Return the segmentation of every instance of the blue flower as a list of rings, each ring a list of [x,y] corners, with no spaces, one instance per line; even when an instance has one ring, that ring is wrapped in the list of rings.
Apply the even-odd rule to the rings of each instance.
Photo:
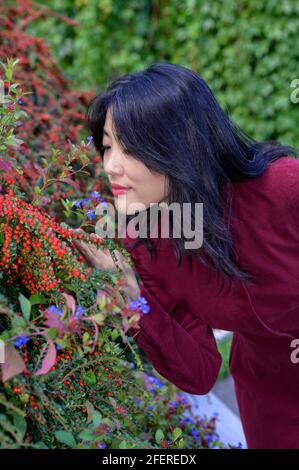
[[[129,306],[131,310],[135,311],[138,308],[140,308],[143,313],[146,314],[150,311],[150,307],[147,305],[147,301],[144,297],[140,296],[130,302]]]
[[[80,199],[76,201],[75,202],[73,205],[78,208],[81,208],[82,199],[81,201]]]
[[[163,388],[164,386],[158,378],[155,378],[155,382],[154,380],[155,385],[159,388]]]
[[[154,408],[151,404],[150,406],[149,404],[148,409],[153,410]]]
[[[91,198],[86,198],[82,200],[82,205],[85,207],[89,207],[89,201],[91,201]]]
[[[108,205],[105,199],[103,197],[101,200],[101,205],[103,205],[103,207],[108,208]]]
[[[139,405],[143,404],[142,403],[142,400],[140,399],[136,399],[136,403]]]
[[[61,346],[59,344],[55,343],[56,348],[57,350],[61,350]]]
[[[144,314],[145,314],[149,313],[150,309],[150,307],[145,305],[140,307],[142,308],[141,309]]]
[[[100,196],[99,192],[95,191],[92,191],[91,194],[92,197],[97,198]]]
[[[48,312],[52,313],[53,312],[57,313],[59,317],[60,316],[62,315],[62,311],[55,306],[53,305],[52,305],[48,308]]]
[[[185,422],[188,423],[196,424],[195,423],[195,422],[193,418],[191,418],[187,417],[186,419],[185,417]]]
[[[219,416],[219,412],[214,412],[213,415],[214,417],[218,417]]]
[[[130,302],[129,306],[131,310],[135,311],[138,307],[138,301],[136,300],[134,300]]]
[[[17,100],[18,104],[23,104],[23,102],[21,98],[20,98]]]
[[[95,211],[91,210],[88,210],[87,212],[87,216],[89,220],[91,220],[95,218]]]
[[[135,367],[135,366],[134,362],[130,362],[130,365],[133,370]]]
[[[84,312],[85,310],[82,306],[78,306],[76,310],[75,317],[75,318],[79,318]]]
[[[169,402],[170,406],[177,407],[178,405],[178,401],[172,401],[174,402]]]
[[[190,430],[190,434],[194,437],[199,437],[199,435],[198,430],[194,427],[193,426]]]
[[[139,302],[143,305],[147,305],[147,301],[144,297],[140,296],[138,298]]]
[[[25,335],[21,336],[17,337],[18,338],[14,341],[14,345],[17,347],[21,347],[22,345],[26,345],[29,340],[30,339],[26,336]]]
[[[97,446],[100,448],[106,448],[107,447],[106,443],[103,442]]]
[[[93,137],[92,136],[88,136],[87,138],[88,142],[92,142],[93,141]]]
[[[242,448],[243,446],[241,442],[239,442],[237,448]]]

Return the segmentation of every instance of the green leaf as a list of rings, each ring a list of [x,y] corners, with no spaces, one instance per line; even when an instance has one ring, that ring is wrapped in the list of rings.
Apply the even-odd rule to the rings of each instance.
[[[92,413],[93,426],[94,425],[96,427],[100,425],[102,421],[102,416],[100,412],[96,410]]]
[[[175,428],[172,433],[173,439],[174,441],[178,439],[182,434],[182,430],[179,428]]]
[[[97,437],[93,435],[88,430],[84,430],[77,436],[81,439],[85,441],[91,441],[95,439]]]
[[[178,444],[179,448],[183,448],[185,444],[185,440],[186,439],[182,438],[178,441]]]
[[[68,446],[69,447],[73,448],[76,446],[76,442],[72,433],[66,431],[60,430],[62,431],[57,431],[55,432],[55,436],[56,440]]]
[[[85,332],[83,335],[83,344],[87,343],[89,341],[90,337],[89,333]]]
[[[122,441],[119,445],[119,448],[122,449],[127,449],[127,445],[126,441]]]
[[[93,371],[91,370],[90,370],[84,374],[83,377],[85,381],[89,384],[93,385],[96,384],[97,379]]]
[[[87,410],[87,421],[86,421],[88,424],[92,422],[92,416],[95,410],[94,411],[94,407],[92,403],[88,401],[86,401],[85,404],[85,406]]]
[[[36,293],[37,294],[32,294],[29,299],[31,305],[43,304],[47,304],[48,302],[48,301],[45,297],[40,294]]]
[[[159,444],[160,444],[161,439],[165,438],[164,437],[164,434],[162,430],[160,429],[158,429],[155,434],[155,439],[158,445]]]
[[[57,330],[54,328],[48,328],[47,331],[47,337],[52,340],[54,340],[57,336]]]
[[[69,284],[65,284],[65,287],[70,290],[74,292],[76,292],[76,289],[73,285]]]
[[[39,447],[37,448],[45,449],[49,449],[49,448],[43,441],[39,441],[35,444]]]
[[[31,308],[31,304],[29,300],[22,294],[19,294],[19,300],[20,304],[24,319],[28,322],[30,318]]]
[[[113,340],[114,340],[119,336],[119,332],[115,329],[114,329],[111,334],[112,341]]]
[[[13,417],[14,424],[18,430],[19,435],[21,440],[23,439],[27,429],[27,423],[23,416],[22,416],[18,413],[14,412],[10,412]]]

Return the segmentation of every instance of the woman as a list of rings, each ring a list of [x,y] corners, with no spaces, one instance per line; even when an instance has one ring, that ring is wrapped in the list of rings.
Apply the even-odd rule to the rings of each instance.
[[[213,335],[214,327],[234,332],[230,358],[230,363],[241,419],[249,448],[299,448],[299,366],[294,349],[299,333],[299,163],[293,149],[271,141],[258,143],[242,132],[220,107],[208,86],[198,74],[186,68],[166,62],[154,64],[145,70],[120,77],[90,103],[87,118],[96,148],[103,154],[104,171],[109,178],[115,197],[115,205],[119,212],[127,214],[129,221],[135,214],[134,204],[142,203],[148,212],[151,203],[192,203],[191,220],[195,224],[195,203],[203,203],[203,243],[199,249],[186,249],[184,237],[135,238],[127,234],[122,243],[131,253],[135,268],[143,283],[138,284],[134,271],[122,263],[128,282],[126,289],[131,296],[141,295],[149,302],[150,314],[141,316],[140,329],[131,329],[130,333],[160,374],[184,391],[199,395],[209,393],[216,380],[222,360]],[[109,254],[95,251],[90,245],[79,244],[80,249],[88,261],[98,267],[114,265]]]

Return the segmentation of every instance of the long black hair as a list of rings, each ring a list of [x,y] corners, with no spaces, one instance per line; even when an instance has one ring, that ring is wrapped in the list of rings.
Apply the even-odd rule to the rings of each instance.
[[[144,70],[124,75],[113,81],[104,92],[95,97],[89,104],[86,115],[86,124],[92,135],[96,149],[102,154],[103,129],[108,108],[110,108],[116,137],[122,149],[140,161],[150,169],[168,176],[169,186],[169,196],[168,203],[176,202],[181,204],[203,202],[203,243],[199,250],[191,249],[192,255],[197,254],[204,264],[221,271],[228,277],[246,280],[251,279],[251,274],[240,268],[233,259],[233,241],[230,228],[232,190],[233,183],[255,178],[262,174],[269,163],[283,156],[296,156],[295,149],[273,141],[257,142],[240,129],[220,106],[208,85],[199,74],[187,68],[168,62],[160,62],[153,64]],[[182,255],[189,251],[184,246],[185,238],[173,238],[176,257],[179,265]],[[150,238],[141,238],[136,241],[145,243],[152,257],[153,247]],[[192,224],[194,224],[194,214],[192,210]]]

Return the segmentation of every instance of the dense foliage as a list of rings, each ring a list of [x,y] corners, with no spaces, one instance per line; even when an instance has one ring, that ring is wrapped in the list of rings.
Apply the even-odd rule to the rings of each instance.
[[[119,246],[116,240],[103,240],[92,236],[95,206],[106,203],[105,181],[101,179],[101,157],[95,155],[82,127],[82,113],[85,103],[82,93],[72,91],[42,40],[34,39],[24,31],[25,25],[14,28],[13,21],[24,21],[24,9],[13,10],[9,7],[5,14],[2,7],[0,20],[7,28],[1,30],[1,78],[3,85],[0,108],[0,338],[5,347],[5,361],[1,366],[0,397],[0,446],[4,448],[56,448],[60,447],[95,448],[182,448],[221,447],[215,428],[216,416],[211,418],[194,416],[188,398],[141,359],[137,346],[128,334],[130,327],[137,326],[141,315],[149,314],[145,299],[139,298],[138,308],[121,294],[123,279],[120,271],[93,269],[85,265],[74,244],[74,239],[83,237],[87,241],[97,244],[100,250],[104,242],[112,255],[117,247],[130,262],[128,253]],[[85,226],[90,233],[81,234],[72,230],[76,225]]]
[[[165,2],[153,0],[132,0],[124,2],[120,0],[44,0],[36,3],[49,6],[57,13],[31,23],[31,30],[34,35],[46,37],[52,45],[52,49],[59,62],[81,90],[96,86],[102,90],[110,80],[121,74],[141,69],[154,62],[166,60],[189,67],[200,73],[212,88],[221,103],[244,130],[258,140],[277,139],[285,144],[299,147],[299,133],[297,127],[298,105],[289,98],[294,90],[291,85],[298,76],[298,50],[296,46],[299,32],[299,3],[293,0],[278,1],[274,0],[250,0],[245,2],[237,0],[169,0]],[[60,13],[70,18],[68,23],[61,21]]]

